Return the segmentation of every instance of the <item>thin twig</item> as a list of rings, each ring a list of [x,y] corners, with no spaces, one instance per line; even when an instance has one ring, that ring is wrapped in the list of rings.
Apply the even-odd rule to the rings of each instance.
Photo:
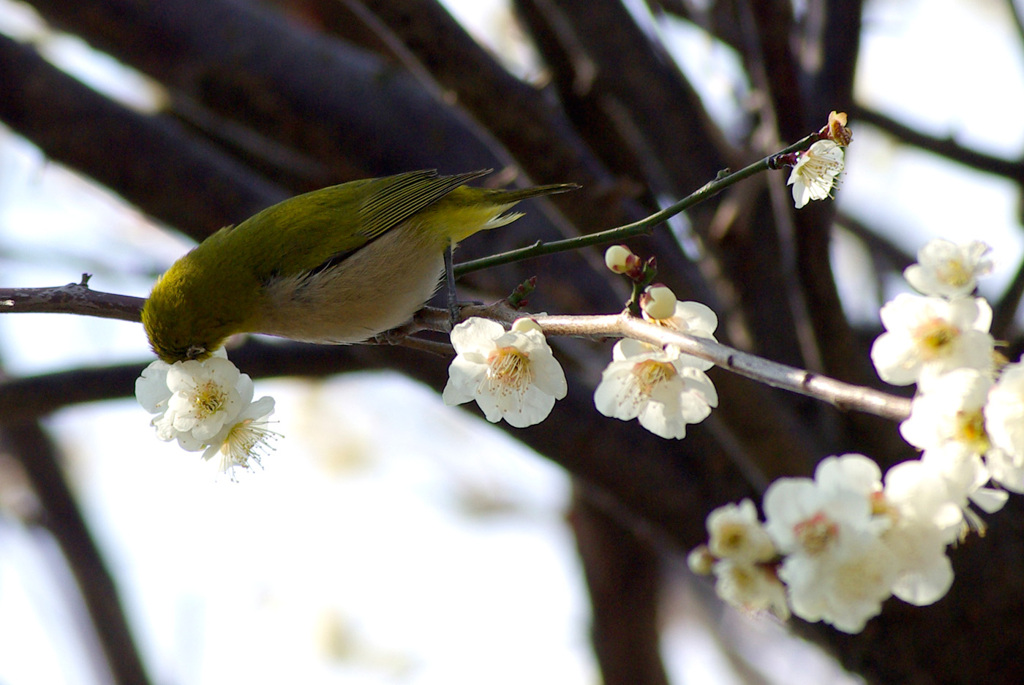
[[[727,188],[757,173],[777,168],[777,161],[780,156],[805,149],[822,136],[817,131],[782,150],[734,172],[724,171],[715,179],[674,204],[641,220],[599,232],[557,241],[535,243],[528,246],[483,258],[461,263],[455,266],[455,276],[462,276],[471,272],[540,256],[602,244],[623,241],[642,235],[649,235],[656,226],[692,207],[716,195]]]

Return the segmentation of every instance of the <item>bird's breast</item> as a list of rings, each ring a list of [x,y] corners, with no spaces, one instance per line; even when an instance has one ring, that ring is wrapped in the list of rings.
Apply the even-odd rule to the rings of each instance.
[[[414,226],[403,225],[389,231],[339,262],[325,269],[272,278],[264,287],[266,307],[251,331],[313,343],[350,343],[359,342],[407,322],[430,298],[437,289],[444,270],[443,251],[436,237],[416,230]]]

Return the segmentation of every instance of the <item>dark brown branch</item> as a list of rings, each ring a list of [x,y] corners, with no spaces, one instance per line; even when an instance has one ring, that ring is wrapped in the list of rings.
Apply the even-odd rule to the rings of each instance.
[[[658,551],[646,541],[638,537],[634,531],[623,528],[619,520],[608,515],[607,511],[588,500],[585,491],[576,490],[569,519],[575,534],[577,549],[582,563],[593,610],[592,621],[592,640],[604,685],[668,685],[668,680],[661,660],[658,613],[661,565]]]
[[[111,101],[50,65],[33,49],[0,35],[0,82],[5,90],[0,100],[0,119],[38,146],[49,158],[77,169],[120,194],[147,213],[169,223],[199,239],[225,225],[235,223],[286,196],[284,191],[270,184],[189,133],[179,124],[165,117],[139,114]]]
[[[651,41],[619,0],[516,0],[532,31],[537,37],[548,36],[537,43],[550,62],[563,65],[556,75],[564,101],[587,99],[591,109],[596,109],[625,142],[634,142],[633,152],[640,165],[641,175],[655,191],[672,195],[693,191],[731,162],[729,147],[702,106],[697,95],[662,46]],[[577,115],[574,120],[579,129],[599,139],[607,133]],[[591,141],[597,150],[607,147]]]
[[[136,322],[141,321],[141,314],[144,298],[101,292],[92,290],[87,286],[88,275],[83,275],[82,282],[56,287],[24,288],[0,288],[0,313],[65,313]]]
[[[511,152],[525,172],[537,182],[575,181],[581,185],[586,197],[555,199],[565,214],[582,228],[607,226],[611,222],[628,222],[641,211],[637,206],[627,215],[614,188],[615,181],[601,161],[595,157],[556,104],[540,90],[514,77],[472,39],[441,5],[431,0],[400,0],[392,2],[361,2],[378,21],[374,22],[378,31],[391,32],[394,41],[407,50],[410,58],[418,61],[413,68],[421,68],[480,122]],[[316,5],[326,9],[339,4],[336,0],[316,0]],[[347,32],[351,20],[335,28]]]
[[[119,685],[144,685],[150,682],[129,627],[115,583],[91,534],[62,471],[56,449],[47,435],[35,422],[10,422],[5,416],[0,437],[3,444],[21,464],[43,509],[41,524],[53,535],[69,565],[92,621],[98,641],[102,648],[115,683]]]
[[[504,167],[508,160],[498,156],[485,133],[460,111],[439,101],[405,71],[369,53],[302,27],[261,4],[236,0],[136,2],[129,0],[94,0],[88,3],[68,3],[61,0],[32,0],[32,4],[51,23],[74,32],[96,47],[156,78],[170,89],[173,97],[183,95],[227,119],[243,122],[260,134],[315,158],[332,168],[338,180],[395,173],[413,168],[438,168],[445,172]]]
[[[870,108],[855,106],[850,114],[859,122],[867,123],[880,129],[905,144],[911,145],[980,171],[1002,177],[1015,182],[1019,187],[1024,187],[1024,160],[1008,160],[981,153],[961,145],[951,138],[939,138],[924,134],[888,116]]]

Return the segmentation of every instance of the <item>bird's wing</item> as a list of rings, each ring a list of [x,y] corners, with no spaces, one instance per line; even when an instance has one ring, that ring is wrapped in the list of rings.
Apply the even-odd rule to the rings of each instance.
[[[489,169],[451,176],[440,176],[433,169],[403,173],[393,176],[361,180],[321,189],[292,198],[261,212],[233,229],[228,229],[223,237],[236,243],[236,251],[248,251],[247,259],[261,280],[301,272],[316,273],[336,265],[371,241],[437,201],[466,181],[488,174]],[[263,239],[252,239],[262,232],[272,233]],[[282,260],[282,245],[287,252],[287,259]]]
[[[482,170],[451,176],[439,176],[435,170],[425,170],[404,173],[365,181],[369,187],[361,195],[362,199],[353,218],[358,221],[358,230],[345,232],[346,236],[334,230],[326,242],[332,247],[330,257],[309,268],[308,275],[314,275],[339,264],[370,242],[439,200],[467,181],[489,174],[492,170]]]
[[[439,176],[435,170],[415,171],[378,179],[373,182],[376,187],[360,208],[362,226],[359,232],[367,241],[372,240],[435,202],[466,182],[490,173],[490,169],[449,176]]]

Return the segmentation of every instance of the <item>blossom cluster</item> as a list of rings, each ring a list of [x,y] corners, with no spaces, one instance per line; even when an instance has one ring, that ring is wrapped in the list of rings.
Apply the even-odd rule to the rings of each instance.
[[[859,632],[891,595],[916,605],[932,604],[946,594],[954,575],[945,549],[957,540],[963,525],[967,494],[919,459],[891,467],[883,479],[877,463],[861,454],[826,457],[817,467],[814,478],[781,478],[767,489],[763,502],[765,523],[758,521],[755,508],[750,500],[716,509],[707,519],[709,543],[690,554],[690,568],[716,576],[716,591],[722,599],[749,610],[770,610],[784,619],[791,612],[809,622],[824,621],[847,633]]]
[[[926,245],[904,275],[920,295],[900,294],[880,310],[885,331],[874,343],[871,357],[881,378],[889,383],[918,385],[910,416],[899,427],[904,438],[922,451],[921,457],[890,468],[883,478],[877,463],[862,455],[831,456],[820,463],[813,478],[782,478],[770,485],[763,498],[764,523],[759,522],[752,501],[716,509],[707,519],[709,542],[690,554],[691,568],[715,575],[718,595],[737,606],[826,622],[845,632],[859,632],[890,595],[915,605],[927,605],[943,597],[954,580],[946,550],[969,530],[984,527],[972,505],[989,514],[1004,506],[1008,489],[1024,493],[1024,363],[1010,364],[1000,370],[990,330],[991,310],[985,300],[973,296],[977,278],[992,269],[987,246],[976,241],[962,246],[938,239]]]
[[[203,451],[202,459],[215,460],[220,472],[230,472],[236,467],[247,468],[260,461],[261,452],[269,447],[268,441],[277,435],[268,428],[268,420],[274,409],[274,400],[267,396],[253,402],[254,386],[250,376],[240,373],[221,348],[205,361],[180,361],[170,364],[157,360],[149,365],[136,382],[136,396],[141,405],[154,416],[151,423],[162,441],[176,440],[185,451]]]
[[[962,245],[935,239],[919,251],[919,263],[908,267],[904,275],[921,295],[901,294],[881,308],[881,318],[886,330],[873,344],[871,356],[881,378],[896,385],[918,384],[909,418],[899,426],[903,438],[922,451],[922,459],[946,471],[950,477],[975,482],[971,500],[985,511],[995,511],[1005,500],[1005,492],[980,487],[991,479],[998,487],[1024,494],[1024,362],[1008,363],[995,351],[995,341],[989,331],[993,312],[985,299],[973,296],[977,277],[990,272],[989,248],[978,240]]]
[[[449,368],[449,380],[442,397],[447,404],[454,405],[476,400],[489,422],[505,420],[514,427],[527,427],[545,420],[557,399],[565,398],[567,390],[565,376],[537,323],[528,317],[517,320],[508,332],[497,322],[475,317],[456,325],[450,337],[457,356]],[[613,347],[611,359],[594,394],[595,406],[603,415],[624,420],[637,419],[642,427],[662,437],[680,439],[686,435],[686,425],[701,422],[719,402],[715,387],[705,373],[713,364],[684,353],[672,345],[662,347],[624,338]],[[641,302],[643,318],[657,325],[713,340],[718,319],[712,310],[697,302],[678,302],[671,290],[658,284],[646,287]],[[641,277],[640,260],[622,245],[608,250],[607,264],[614,272]]]

